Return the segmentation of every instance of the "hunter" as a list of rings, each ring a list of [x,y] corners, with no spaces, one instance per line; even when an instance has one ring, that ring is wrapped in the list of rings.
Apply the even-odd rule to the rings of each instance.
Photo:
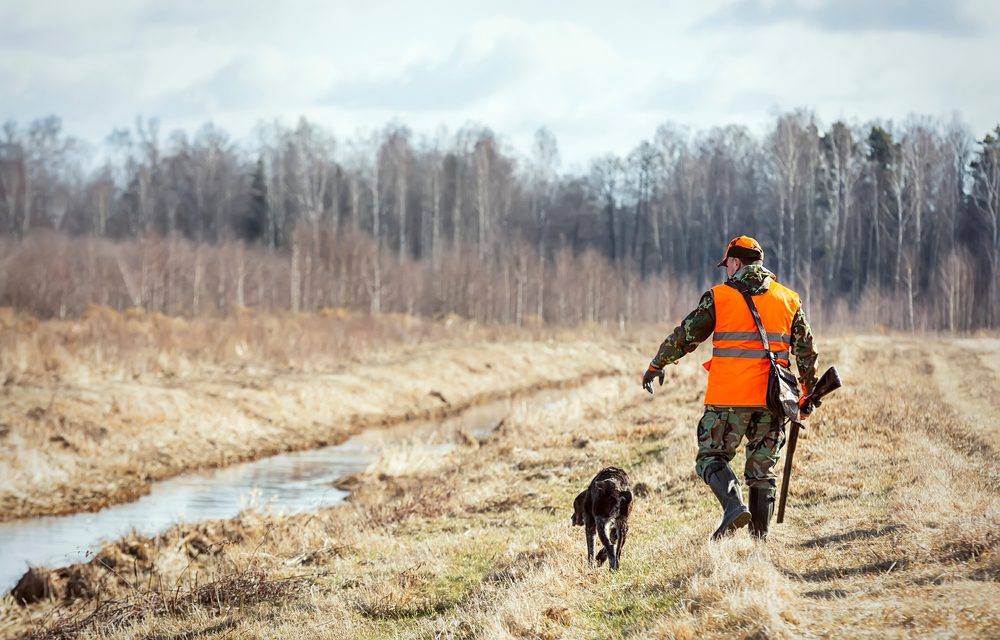
[[[743,296],[735,286],[744,286],[752,297],[761,317],[771,348],[780,362],[788,367],[789,351],[796,357],[799,383],[808,395],[816,383],[816,353],[812,334],[797,293],[777,282],[774,274],[763,266],[763,251],[756,239],[741,235],[731,241],[719,266],[726,268],[728,281],[705,292],[698,305],[664,341],[643,376],[643,388],[652,393],[652,380],[664,381],[663,368],[696,349],[697,345],[713,334],[713,358],[703,365],[709,372],[704,413],[697,428],[698,446],[695,471],[711,488],[723,508],[722,521],[712,536],[714,540],[749,524],[753,536],[766,539],[773,509],[776,484],[774,469],[785,440],[785,420],[771,413],[765,405],[769,363],[756,325]],[[747,439],[745,479],[749,489],[749,511],[743,502],[738,480],[729,464],[745,435]]]

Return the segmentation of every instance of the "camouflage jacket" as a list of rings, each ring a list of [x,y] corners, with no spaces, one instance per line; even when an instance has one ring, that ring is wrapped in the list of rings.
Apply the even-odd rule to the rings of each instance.
[[[698,305],[662,343],[656,355],[651,362],[652,368],[662,368],[677,361],[686,354],[695,350],[698,344],[709,338],[715,330],[715,310],[713,293],[710,289],[704,293]],[[791,353],[795,356],[800,383],[804,385],[807,393],[811,391],[817,380],[816,373],[817,352],[814,347],[814,339],[804,311],[800,308],[793,317],[791,328]],[[744,283],[753,295],[761,294],[768,289],[775,275],[761,265],[744,265],[731,279]]]

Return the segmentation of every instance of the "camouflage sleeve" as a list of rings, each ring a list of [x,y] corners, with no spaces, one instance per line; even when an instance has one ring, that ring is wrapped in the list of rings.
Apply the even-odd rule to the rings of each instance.
[[[656,355],[650,363],[653,368],[662,368],[668,364],[674,363],[686,354],[695,350],[698,345],[713,333],[715,325],[714,299],[711,290],[704,293],[696,308],[691,312],[684,319],[662,343]]]
[[[800,384],[804,386],[806,393],[810,393],[817,382],[816,367],[818,355],[814,347],[814,338],[804,312],[800,307],[793,317],[791,328],[791,353],[795,356],[799,377]]]

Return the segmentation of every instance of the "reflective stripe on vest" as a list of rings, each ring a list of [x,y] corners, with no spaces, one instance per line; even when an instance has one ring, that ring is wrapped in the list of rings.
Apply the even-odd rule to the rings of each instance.
[[[716,332],[714,336],[714,340],[741,340],[760,341],[760,333],[756,330],[752,332]],[[771,332],[767,332],[767,337],[770,343],[786,343],[790,344],[790,335],[786,334]]]
[[[729,357],[759,359],[768,359],[767,352],[763,349],[747,349],[725,348],[713,348],[713,357]],[[789,358],[789,352],[786,350],[782,351],[774,351],[775,359],[786,360]]]
[[[713,356],[709,366],[709,380],[704,404],[726,406],[766,406],[766,393],[769,368],[769,359],[745,300],[740,292],[726,285],[718,285],[712,289],[715,308],[716,321],[713,339]],[[770,348],[778,361],[787,366],[790,357],[791,323],[799,307],[799,297],[795,292],[773,281],[766,293],[752,296],[767,334]]]

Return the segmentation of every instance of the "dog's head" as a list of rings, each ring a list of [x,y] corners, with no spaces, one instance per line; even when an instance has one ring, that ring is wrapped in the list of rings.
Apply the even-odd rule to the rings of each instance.
[[[629,487],[617,479],[613,478],[594,482],[592,486],[594,493],[592,497],[594,514],[606,517],[623,516],[627,518],[631,512],[632,494]]]
[[[583,490],[574,500],[574,512],[571,521],[573,526],[584,526],[585,502],[587,494],[587,490]]]

